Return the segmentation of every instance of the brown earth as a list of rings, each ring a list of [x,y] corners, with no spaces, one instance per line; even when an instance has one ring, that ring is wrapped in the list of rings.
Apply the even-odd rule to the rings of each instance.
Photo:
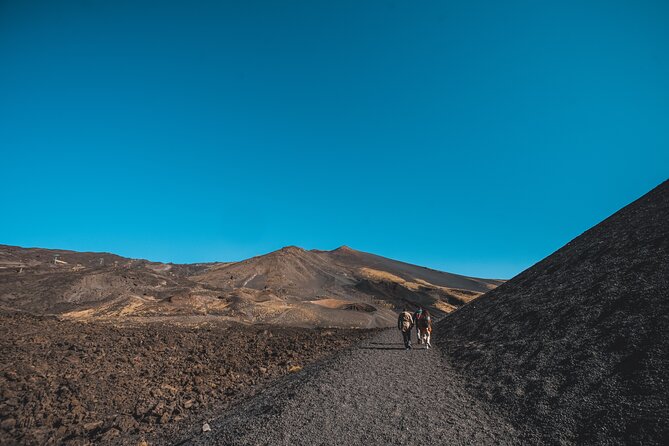
[[[126,258],[106,253],[84,253],[60,250],[30,249],[0,245],[0,308],[25,311],[34,314],[52,314],[75,320],[133,320],[140,322],[168,317],[214,316],[222,320],[285,326],[357,328],[389,327],[395,324],[394,309],[407,303],[428,308],[436,315],[447,313],[502,283],[498,280],[477,279],[433,270],[342,247],[332,251],[309,251],[295,247],[289,247],[261,256],[239,262],[184,265],[166,264]],[[327,299],[346,301],[335,307],[312,304]]]
[[[0,444],[137,444],[143,439],[163,444],[175,441],[186,432],[200,429],[204,421],[276,380],[343,349],[368,336],[368,331],[344,329],[386,327],[396,324],[395,307],[407,303],[423,305],[443,315],[500,283],[439,272],[344,248],[331,251],[309,251],[291,247],[241,262],[186,265],[165,264],[107,254],[0,246]]]
[[[553,254],[496,289],[444,318],[437,326],[437,338],[450,361],[467,381],[469,389],[483,401],[495,405],[499,411],[510,415],[517,428],[527,432],[527,444],[669,444],[669,269],[669,185],[667,181],[575,239]]]
[[[72,322],[11,312],[0,312],[0,444],[137,444],[142,440],[163,444],[178,439],[187,427],[200,426],[212,415],[253,394],[268,383],[343,349],[373,333],[359,330],[329,330],[249,326],[238,324],[224,324],[215,318],[200,322],[126,324]]]

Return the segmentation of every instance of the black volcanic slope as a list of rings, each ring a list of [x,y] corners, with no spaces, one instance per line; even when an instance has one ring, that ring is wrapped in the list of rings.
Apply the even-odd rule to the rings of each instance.
[[[669,180],[575,239],[553,254],[501,286],[446,317],[438,326],[438,336],[443,350],[468,381],[470,390],[507,412],[518,427],[526,429],[530,443],[669,444]]]

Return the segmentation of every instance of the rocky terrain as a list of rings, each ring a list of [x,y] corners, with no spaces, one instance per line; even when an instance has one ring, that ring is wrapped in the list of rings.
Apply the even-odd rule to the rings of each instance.
[[[649,193],[575,239],[553,254],[498,288],[443,319],[438,326],[440,343],[448,358],[468,383],[471,392],[510,416],[514,423],[529,431],[531,444],[669,444],[669,279],[669,182],[665,182]]]
[[[0,246],[0,444],[109,444],[174,443],[187,432],[200,432],[203,423],[273,382],[351,346],[374,332],[358,329],[395,325],[394,307],[408,302],[424,305],[443,315],[501,283],[440,272],[341,247],[333,251],[307,251],[294,246],[241,262],[185,265],[164,264],[106,254]]]
[[[343,446],[358,445],[382,446],[399,445],[499,445],[530,444],[495,407],[469,394],[465,388],[462,379],[436,349],[426,350],[422,345],[405,352],[398,330],[386,330],[329,360],[317,363],[296,374],[288,376],[230,410],[224,411],[209,421],[212,431],[204,433],[196,427],[183,433],[182,444],[197,445],[280,446],[303,445]]]
[[[291,445],[295,444],[326,445],[478,444],[482,445],[549,444],[634,444],[663,445],[669,443],[669,386],[665,385],[669,370],[669,294],[669,181],[574,240],[548,258],[504,284],[445,317],[435,327],[433,336],[438,348],[427,351],[422,345],[406,351],[396,330],[387,330],[326,361],[316,364],[263,390],[256,396],[211,419],[211,433],[192,429],[184,433],[183,444]]]
[[[433,270],[342,247],[332,251],[308,251],[294,246],[239,262],[183,265],[165,264],[121,257],[111,254],[23,248],[0,245],[0,307],[42,315],[49,314],[76,320],[115,320],[119,318],[141,322],[167,318],[216,317],[223,321],[270,324],[282,326],[371,328],[393,326],[394,308],[407,302],[423,305],[437,314],[445,314],[498,285],[501,281],[472,278]]]
[[[358,330],[327,330],[268,327],[251,327],[239,324],[222,324],[216,320],[179,325],[156,322],[139,325],[59,321],[55,318],[0,312],[0,444],[44,445],[125,444],[137,445],[143,440],[155,445],[174,442],[193,426],[198,426],[217,413],[253,394],[260,388],[282,376],[297,372],[310,363],[326,358],[368,336],[370,332]]]
[[[49,251],[2,247],[0,281],[0,444],[242,444],[257,445],[328,444],[402,445],[416,441],[431,444],[669,444],[669,293],[669,182],[663,184],[506,283],[451,275],[344,248],[331,251],[308,251],[291,247],[241,262],[189,265],[171,265],[91,253],[70,253]],[[436,349],[403,349],[398,332],[333,329],[327,326],[380,327],[396,324],[393,308],[406,303],[425,306],[441,319],[432,335]]]

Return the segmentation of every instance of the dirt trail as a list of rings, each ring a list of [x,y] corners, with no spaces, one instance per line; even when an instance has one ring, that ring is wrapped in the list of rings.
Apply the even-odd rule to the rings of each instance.
[[[439,349],[424,350],[421,345],[408,352],[404,350],[399,332],[389,329],[326,362],[289,376],[252,399],[210,421],[211,432],[194,434],[181,444],[256,445],[386,445],[427,444],[513,444],[519,442],[519,433],[493,409],[477,400],[465,391],[461,379],[443,358]]]

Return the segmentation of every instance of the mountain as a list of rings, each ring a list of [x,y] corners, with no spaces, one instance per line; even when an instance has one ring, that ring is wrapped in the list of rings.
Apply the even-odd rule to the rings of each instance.
[[[496,404],[522,428],[527,430],[529,444],[669,444],[669,308],[669,185],[667,181],[575,239],[556,252],[502,285],[442,320],[437,327],[443,349],[468,382],[471,391]]]
[[[54,314],[64,318],[118,320],[146,320],[153,318],[178,317],[182,318],[207,317],[240,322],[303,326],[368,327],[392,326],[395,322],[394,309],[407,303],[426,307],[438,315],[447,313],[502,283],[498,280],[477,279],[433,270],[342,247],[332,251],[306,250],[292,246],[264,255],[238,262],[182,265],[158,263],[139,259],[130,259],[112,254],[26,248],[0,245],[0,307],[40,314]]]
[[[165,299],[188,290],[195,285],[186,278],[203,266],[195,265],[178,265],[164,264],[138,259],[130,259],[112,254],[29,248],[0,245],[0,307],[30,312],[36,314],[62,314],[83,309],[100,312],[125,314],[139,302]]]

